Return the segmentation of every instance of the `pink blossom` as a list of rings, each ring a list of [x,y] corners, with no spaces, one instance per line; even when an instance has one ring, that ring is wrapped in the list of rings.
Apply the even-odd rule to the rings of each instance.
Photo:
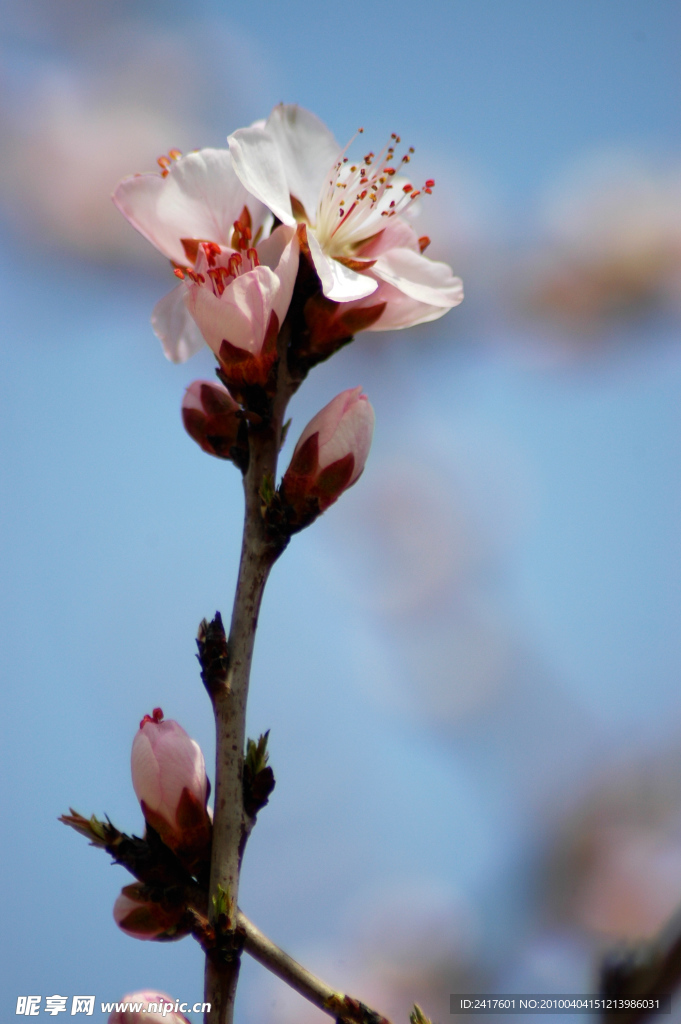
[[[273,315],[280,326],[289,305],[298,267],[298,242],[294,229],[281,225],[272,232],[273,218],[267,207],[248,193],[234,173],[231,155],[227,150],[206,149],[183,156],[176,151],[162,161],[162,173],[137,174],[120,181],[113,195],[114,203],[135,228],[170,260],[181,283],[156,304],[151,323],[162,342],[166,356],[173,361],[184,361],[206,343],[219,355],[223,341],[256,357],[261,352]]]
[[[289,467],[284,476],[281,487],[282,498],[293,510],[297,519],[304,525],[338,499],[341,493],[355,483],[363,471],[371,445],[374,423],[374,410],[359,386],[340,393],[311,420],[305,428],[296,446]]]
[[[310,256],[327,299],[340,303],[361,301],[366,306],[387,303],[382,313],[366,330],[383,330],[412,325],[438,318],[463,300],[462,284],[446,264],[432,261],[421,254],[430,240],[418,237],[407,219],[415,200],[435,187],[430,178],[419,188],[405,175],[412,149],[399,159],[395,154],[400,138],[393,135],[389,144],[377,156],[371,152],[353,164],[325,125],[310,112],[297,106],[279,104],[267,119],[232,134],[228,139],[235,172],[250,194],[269,208],[284,225],[305,224]]]
[[[166,940],[178,939],[189,933],[189,928],[179,926],[185,912],[184,906],[167,906],[157,901],[151,901],[145,892],[144,886],[132,884],[123,888],[114,904],[113,915],[117,925],[128,935],[143,940],[161,939]]]
[[[187,432],[205,452],[220,458],[229,459],[239,455],[234,450],[238,445],[240,431],[245,426],[243,418],[239,416],[240,409],[225,387],[219,383],[201,380],[196,380],[187,388],[182,404],[182,413],[183,423]]]
[[[190,1024],[186,1016],[174,1008],[178,1003],[164,993],[153,990],[143,990],[128,994],[121,1001],[120,1005],[134,1006],[153,1007],[153,1009],[138,1009],[114,1010],[109,1017],[108,1024]]]
[[[185,304],[199,328],[206,342],[220,359],[224,342],[253,356],[259,357],[266,339],[272,315],[276,316],[277,332],[283,321],[289,306],[298,269],[298,240],[293,228],[281,226],[256,246],[246,245],[247,238],[238,239],[240,249],[208,243],[199,245],[194,272],[187,272]]]
[[[133,741],[131,763],[133,786],[147,821],[159,834],[164,842],[178,854],[187,858],[202,853],[210,840],[210,822],[206,809],[209,788],[203,755],[198,745],[175,720],[164,721],[161,709],[155,708],[152,716],[145,716]]]

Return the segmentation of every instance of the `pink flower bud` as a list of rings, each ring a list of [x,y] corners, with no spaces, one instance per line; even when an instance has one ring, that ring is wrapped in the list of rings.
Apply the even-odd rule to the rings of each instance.
[[[131,760],[133,786],[148,824],[158,832],[164,843],[168,846],[191,867],[207,855],[211,834],[211,825],[206,808],[209,788],[203,755],[198,745],[177,722],[171,720],[163,721],[163,711],[157,707],[151,716],[145,715],[133,742]]]
[[[201,380],[196,380],[190,385],[185,394],[182,404],[182,415],[184,427],[189,435],[207,453],[223,459],[231,459],[241,465],[247,452],[247,443],[245,437],[245,423],[240,414],[240,409],[225,387],[220,384]]]
[[[281,499],[289,508],[289,518],[294,531],[306,525],[338,499],[340,494],[355,483],[363,471],[371,444],[374,422],[374,410],[359,386],[345,391],[338,395],[313,418],[303,431],[281,485]]]
[[[167,941],[183,938],[191,929],[180,925],[185,913],[185,906],[174,906],[151,900],[144,885],[132,884],[123,888],[115,902],[113,910],[114,919],[123,932],[131,936],[143,940],[160,940]]]
[[[121,1001],[117,1006],[124,1007],[113,1011],[109,1017],[108,1024],[189,1024],[188,1020],[179,1009],[180,1001],[175,1001],[165,994],[154,990],[144,990],[128,994]]]

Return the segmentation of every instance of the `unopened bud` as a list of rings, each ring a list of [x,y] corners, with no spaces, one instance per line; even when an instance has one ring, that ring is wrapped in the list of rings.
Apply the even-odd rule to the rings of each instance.
[[[165,994],[152,990],[143,990],[126,995],[118,1005],[126,1008],[116,1010],[109,1016],[108,1024],[189,1024],[188,1020],[179,1009],[179,1001],[175,1001]],[[145,1007],[140,1010],[136,1007]]]
[[[345,391],[338,395],[313,418],[303,431],[282,482],[280,492],[283,503],[288,507],[293,530],[302,528],[323,512],[347,489],[355,483],[363,471],[371,444],[374,422],[374,410],[359,386]]]
[[[133,741],[131,763],[133,787],[142,807],[146,821],[189,867],[207,857],[211,836],[211,823],[206,809],[209,787],[203,755],[199,746],[175,720],[164,721],[162,709],[156,708],[151,716],[145,716]]]
[[[186,911],[184,906],[173,906],[150,899],[145,885],[132,884],[123,888],[115,902],[113,910],[114,919],[121,930],[132,937],[144,940],[170,941],[181,938],[189,933],[189,928],[181,924]]]
[[[205,452],[219,458],[230,459],[241,466],[247,450],[246,425],[240,413],[240,408],[223,385],[198,379],[190,385],[185,394],[182,404],[182,417],[184,426],[188,434]]]

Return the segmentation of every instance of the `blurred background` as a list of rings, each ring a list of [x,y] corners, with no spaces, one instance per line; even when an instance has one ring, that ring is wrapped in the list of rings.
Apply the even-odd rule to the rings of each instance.
[[[202,996],[202,956],[191,939],[169,945],[135,942],[116,929],[110,909],[128,875],[55,820],[71,806],[138,833],[144,825],[129,779],[129,748],[140,718],[158,704],[213,755],[212,717],[193,653],[198,620],[231,607],[243,515],[237,470],[203,454],[182,431],[179,412],[184,387],[213,373],[208,351],[179,367],[166,362],[148,321],[154,303],[175,283],[168,266],[117,214],[108,197],[120,176],[154,168],[162,153],[215,145],[283,100],[312,108],[344,144],[360,124],[374,150],[394,131],[415,148],[414,174],[438,182],[419,220],[434,257],[448,260],[465,281],[466,301],[441,321],[395,335],[366,334],[313,373],[292,406],[291,444],[315,411],[343,388],[363,384],[377,411],[375,444],[362,481],[285,552],[266,593],[254,668],[248,733],[270,729],[276,790],[248,845],[240,903],[262,929],[313,970],[402,1023],[415,999],[440,1024],[449,1017],[449,992],[594,992],[596,964],[613,944],[653,935],[681,902],[681,132],[679,128],[681,13],[677,0],[433,0],[425,7],[381,0],[355,11],[335,4],[156,0],[3,0],[0,4],[0,260],[2,264],[1,657],[5,696],[2,723],[6,951],[2,959],[4,1014],[13,1015],[18,994],[93,994],[106,1001],[147,986],[193,1002]],[[312,1024],[325,1018],[249,961],[240,988],[240,1021]]]

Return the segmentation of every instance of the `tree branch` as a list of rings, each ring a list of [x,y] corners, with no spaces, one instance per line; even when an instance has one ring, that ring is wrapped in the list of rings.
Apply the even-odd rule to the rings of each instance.
[[[262,493],[264,482],[275,480],[285,411],[292,391],[286,361],[287,333],[283,330],[278,339],[279,356],[276,385],[269,415],[249,424],[249,463],[244,479],[245,513],[241,558],[228,642],[224,676],[213,672],[209,688],[216,720],[216,782],[209,896],[210,923],[220,937],[221,949],[229,945],[229,934],[235,934],[240,865],[245,844],[253,822],[243,808],[243,768],[246,710],[254,641],[263,593],[272,566],[285,547],[285,540],[273,537],[268,531],[262,514]],[[205,1020],[211,1024],[232,1024],[239,967],[239,950],[234,936],[234,956],[229,963],[222,957],[206,956],[205,999],[212,1007]]]
[[[388,1020],[362,1003],[334,989],[313,974],[291,957],[262,933],[240,910],[237,915],[238,929],[244,935],[244,947],[251,956],[300,994],[320,1009],[344,1024],[391,1024]]]

